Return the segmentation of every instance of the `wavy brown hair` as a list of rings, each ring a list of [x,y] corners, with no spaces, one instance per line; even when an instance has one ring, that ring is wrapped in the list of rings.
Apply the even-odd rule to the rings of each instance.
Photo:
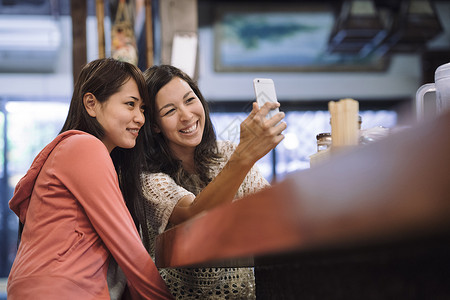
[[[189,77],[186,73],[175,67],[170,65],[160,65],[151,67],[144,72],[144,76],[147,86],[150,103],[148,109],[148,116],[146,124],[147,129],[146,144],[146,159],[149,172],[155,173],[160,172],[166,173],[174,179],[177,184],[196,194],[198,194],[212,179],[210,176],[210,166],[216,163],[220,156],[217,148],[215,132],[210,118],[208,105],[200,91],[196,82]],[[156,95],[163,87],[176,77],[180,78],[187,83],[198,97],[205,111],[205,124],[202,139],[199,145],[195,148],[194,155],[195,174],[191,174],[184,170],[180,161],[172,153],[162,132],[158,133],[154,131],[157,125],[158,112],[156,106]]]

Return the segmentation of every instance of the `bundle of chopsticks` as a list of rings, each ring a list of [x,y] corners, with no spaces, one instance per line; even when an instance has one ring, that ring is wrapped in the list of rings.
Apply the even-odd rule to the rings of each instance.
[[[359,108],[359,102],[353,99],[348,98],[342,99],[336,102],[331,100],[328,104],[329,111],[331,116],[330,123],[331,121],[332,148],[337,148],[347,146],[353,146],[358,145],[359,137],[359,128],[358,124]]]

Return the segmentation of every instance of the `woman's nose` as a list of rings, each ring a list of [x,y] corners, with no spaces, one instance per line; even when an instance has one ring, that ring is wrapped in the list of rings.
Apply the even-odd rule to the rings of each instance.
[[[187,121],[191,120],[192,116],[192,112],[188,109],[185,107],[181,107],[179,108],[180,116],[180,120],[183,121]]]
[[[145,121],[145,117],[143,112],[142,112],[139,108],[135,114],[134,121],[139,124],[142,125],[143,125]]]

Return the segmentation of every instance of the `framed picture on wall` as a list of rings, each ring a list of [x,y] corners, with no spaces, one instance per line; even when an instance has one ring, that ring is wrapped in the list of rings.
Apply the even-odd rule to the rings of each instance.
[[[278,3],[269,6],[260,4],[251,6],[232,4],[224,4],[217,7],[214,25],[214,64],[216,72],[288,72],[309,71],[314,72],[353,71],[383,71],[386,67],[386,59],[375,55],[367,55],[363,57],[354,54],[331,53],[327,50],[329,40],[336,18],[333,8],[328,4],[303,3],[283,6]]]

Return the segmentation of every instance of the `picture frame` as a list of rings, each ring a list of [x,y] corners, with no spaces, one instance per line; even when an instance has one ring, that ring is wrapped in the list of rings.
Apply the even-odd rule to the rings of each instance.
[[[225,4],[219,5],[215,11],[214,30],[214,68],[216,72],[346,72],[385,71],[387,66],[387,58],[370,55],[363,57],[354,54],[332,53],[327,52],[328,41],[335,23],[336,17],[330,4],[300,3],[299,4],[273,5],[265,5]]]

